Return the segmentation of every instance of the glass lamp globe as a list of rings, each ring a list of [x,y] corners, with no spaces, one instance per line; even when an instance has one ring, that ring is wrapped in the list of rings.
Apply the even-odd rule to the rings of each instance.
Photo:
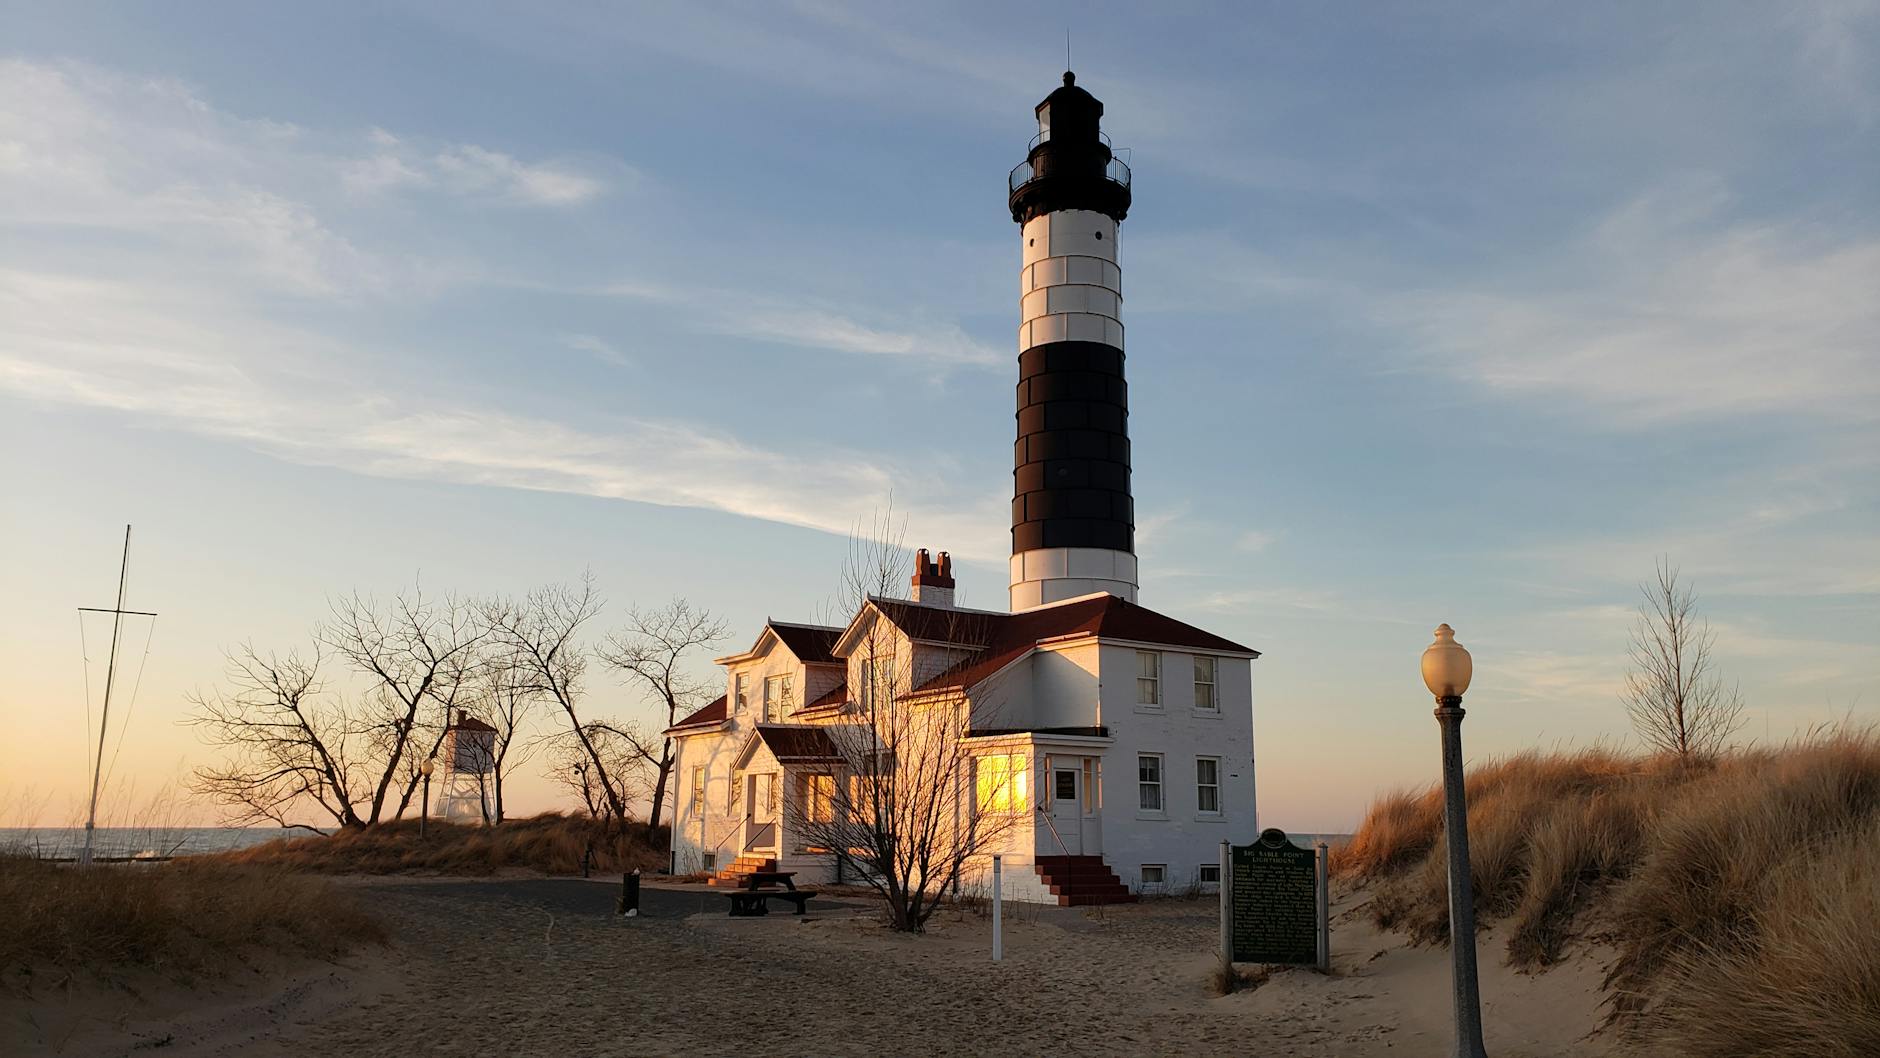
[[[420,765],[420,770],[422,775],[428,778],[434,773],[435,767],[435,760],[432,758],[426,758]]]
[[[1435,639],[1422,654],[1421,667],[1423,679],[1431,693],[1438,698],[1462,696],[1468,688],[1472,675],[1472,657],[1465,647],[1455,641],[1453,629],[1446,622],[1435,629]]]

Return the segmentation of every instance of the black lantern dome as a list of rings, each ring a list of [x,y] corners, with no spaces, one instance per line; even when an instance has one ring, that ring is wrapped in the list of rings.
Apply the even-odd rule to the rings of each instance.
[[[1035,108],[1039,126],[1026,160],[1010,172],[1008,202],[1015,221],[1022,224],[1036,216],[1062,210],[1092,210],[1122,221],[1130,206],[1129,167],[1114,156],[1108,140],[1099,127],[1104,105],[1076,83],[1074,72],[1065,72],[1062,85]]]

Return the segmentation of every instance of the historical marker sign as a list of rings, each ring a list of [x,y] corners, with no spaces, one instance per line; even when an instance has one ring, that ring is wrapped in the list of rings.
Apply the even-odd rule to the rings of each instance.
[[[1316,879],[1316,852],[1293,845],[1282,830],[1268,829],[1251,845],[1231,847],[1231,904],[1229,909],[1232,961],[1280,964],[1318,964],[1318,901]]]

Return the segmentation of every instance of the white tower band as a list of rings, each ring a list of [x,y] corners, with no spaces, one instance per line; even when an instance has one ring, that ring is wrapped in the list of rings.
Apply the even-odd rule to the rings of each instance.
[[[1129,168],[1114,156],[1099,124],[1104,107],[1066,72],[1063,85],[1036,108],[1040,132],[1009,180],[1009,206],[1023,233],[1012,554],[1010,561],[1010,605],[1013,612],[1102,591],[1135,602],[1138,576],[1134,551],[1120,269],[1117,262],[1118,229],[1130,205]]]

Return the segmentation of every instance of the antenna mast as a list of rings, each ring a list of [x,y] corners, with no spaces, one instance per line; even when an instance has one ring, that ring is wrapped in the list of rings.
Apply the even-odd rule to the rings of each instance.
[[[89,866],[93,859],[96,812],[101,783],[102,763],[118,650],[120,642],[122,617],[128,614],[155,617],[156,613],[128,611],[123,608],[127,574],[131,526],[127,523],[120,572],[120,577],[116,605],[110,609],[79,607],[81,612],[113,613],[113,630],[100,724],[99,739],[85,833],[85,843],[79,862],[79,866]]]

